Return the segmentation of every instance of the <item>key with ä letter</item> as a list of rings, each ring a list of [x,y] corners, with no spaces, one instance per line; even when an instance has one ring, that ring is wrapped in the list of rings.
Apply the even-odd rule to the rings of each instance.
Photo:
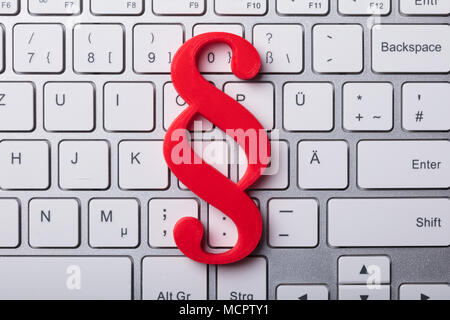
[[[175,55],[172,65],[172,80],[175,88],[189,106],[172,124],[166,135],[164,143],[164,155],[167,163],[174,175],[196,195],[228,216],[237,227],[238,240],[235,246],[227,252],[215,254],[203,250],[204,227],[197,218],[184,218],[178,221],[174,229],[174,239],[179,249],[188,257],[197,262],[208,264],[228,264],[236,262],[248,256],[258,245],[262,231],[262,219],[259,209],[245,191],[258,180],[269,164],[270,144],[266,132],[256,118],[240,104],[209,83],[200,73],[197,66],[197,58],[204,47],[216,43],[225,43],[231,47],[233,54],[231,65],[233,73],[242,80],[250,80],[258,74],[261,66],[260,56],[254,47],[245,39],[229,33],[206,33],[193,38],[184,44]],[[245,151],[249,163],[245,175],[237,184],[227,178],[193,152],[187,135],[187,131],[192,120],[198,113],[228,134],[233,133],[232,137]],[[185,161],[186,157],[185,150],[189,151],[189,161]]]

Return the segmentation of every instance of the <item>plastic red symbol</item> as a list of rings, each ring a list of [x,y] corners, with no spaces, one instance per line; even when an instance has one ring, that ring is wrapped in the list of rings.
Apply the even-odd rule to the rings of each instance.
[[[231,67],[234,74],[241,79],[246,80],[254,78],[260,70],[261,62],[258,52],[248,41],[236,35],[225,33],[207,33],[193,38],[185,43],[177,52],[172,63],[172,80],[175,88],[189,107],[173,122],[166,135],[164,145],[164,155],[167,163],[173,174],[196,195],[228,216],[237,227],[238,237],[236,245],[227,252],[215,254],[205,251],[203,247],[204,228],[200,221],[194,218],[184,218],[178,221],[174,229],[174,239],[179,249],[188,257],[198,262],[208,264],[227,264],[236,262],[248,256],[258,245],[262,231],[262,219],[259,209],[245,191],[258,180],[267,166],[270,153],[270,144],[266,133],[261,125],[251,113],[240,104],[215,87],[202,77],[197,66],[197,59],[202,49],[214,43],[227,43],[233,51]],[[224,132],[253,132],[251,143],[247,143],[250,139],[240,139],[237,135],[233,135],[234,140],[245,150],[248,159],[254,159],[249,161],[246,173],[237,184],[227,178],[192,151],[187,132],[193,118],[199,114],[213,123]],[[191,161],[178,161],[180,156],[174,150],[189,150]]]

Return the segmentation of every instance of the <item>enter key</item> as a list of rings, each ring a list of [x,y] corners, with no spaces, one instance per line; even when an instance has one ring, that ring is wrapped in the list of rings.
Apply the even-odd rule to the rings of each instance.
[[[365,189],[450,189],[450,140],[424,140],[420,141],[412,140],[404,141],[361,141],[358,145],[358,187]]]

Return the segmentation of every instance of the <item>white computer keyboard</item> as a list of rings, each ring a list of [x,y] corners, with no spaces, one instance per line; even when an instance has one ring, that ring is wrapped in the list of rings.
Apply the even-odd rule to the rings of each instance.
[[[0,299],[148,299],[171,300],[202,299],[357,299],[450,299],[450,135],[450,1],[382,0],[58,0],[0,0]],[[241,82],[230,73],[231,50],[220,43],[203,52],[198,64],[206,78],[251,111],[271,134],[273,153],[269,174],[258,181],[249,193],[261,209],[264,222],[264,235],[254,255],[239,264],[221,267],[200,265],[184,258],[176,248],[172,233],[175,223],[184,216],[199,217],[207,229],[207,245],[215,252],[234,246],[237,238],[236,228],[227,216],[200,200],[170,174],[162,154],[163,138],[172,121],[187,106],[170,81],[170,66],[177,49],[190,37],[212,31],[230,32],[249,39],[261,53],[262,74],[250,82]],[[245,173],[246,156],[209,121],[200,118],[193,127],[193,149],[235,182]]]

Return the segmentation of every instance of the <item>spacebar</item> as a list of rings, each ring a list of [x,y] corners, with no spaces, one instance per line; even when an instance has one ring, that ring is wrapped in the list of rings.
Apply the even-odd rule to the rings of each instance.
[[[125,257],[0,257],[0,300],[110,300],[129,300],[132,296],[132,264],[130,259]]]
[[[399,199],[383,199],[333,199],[328,202],[328,241],[331,246],[338,247],[444,247],[450,246],[450,198],[421,198]]]

